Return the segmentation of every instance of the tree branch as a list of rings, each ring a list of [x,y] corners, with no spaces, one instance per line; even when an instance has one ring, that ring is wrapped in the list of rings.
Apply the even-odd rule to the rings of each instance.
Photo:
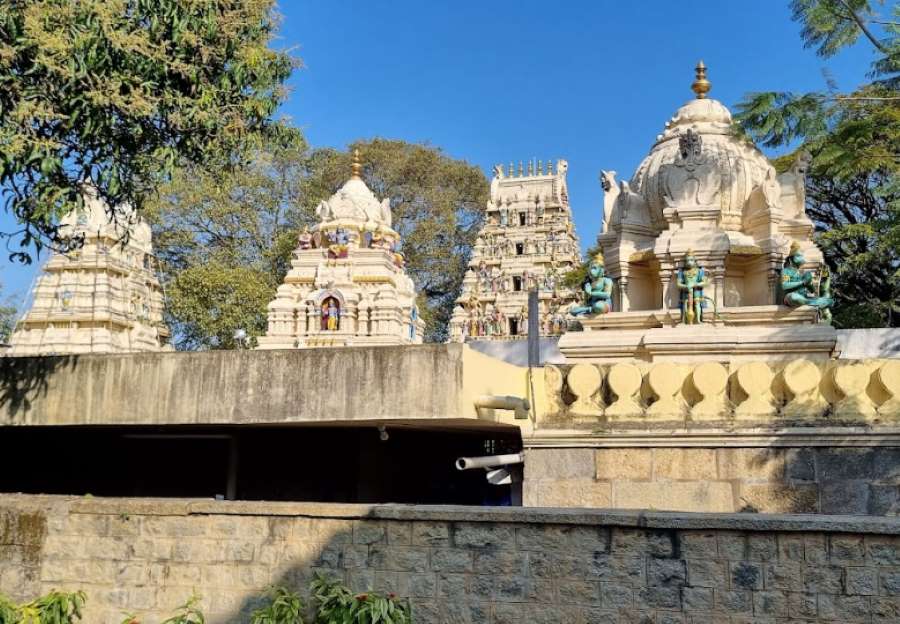
[[[862,32],[879,51],[887,56],[889,54],[889,50],[882,45],[881,43],[868,28],[865,22],[850,6],[846,0],[837,0],[850,14],[851,19],[855,22]]]

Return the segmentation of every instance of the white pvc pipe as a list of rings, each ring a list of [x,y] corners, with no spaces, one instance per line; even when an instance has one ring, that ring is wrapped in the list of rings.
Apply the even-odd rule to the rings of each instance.
[[[513,396],[485,395],[481,395],[474,398],[474,404],[476,408],[484,408],[523,411],[527,412],[530,408],[529,402],[525,399]]]
[[[456,466],[458,470],[466,470],[478,468],[490,468],[508,465],[518,464],[524,462],[524,453],[515,453],[509,454],[474,457],[461,457],[457,459]]]

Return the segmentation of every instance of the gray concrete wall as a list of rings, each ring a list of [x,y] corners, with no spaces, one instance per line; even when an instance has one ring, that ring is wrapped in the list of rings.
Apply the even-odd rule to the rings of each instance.
[[[48,497],[1,496],[0,501],[0,591],[22,601],[54,589],[86,591],[85,623],[118,624],[126,611],[134,613],[142,624],[157,624],[196,591],[210,624],[246,623],[260,593],[272,582],[305,592],[313,571],[341,577],[355,590],[393,591],[412,599],[415,624],[471,623],[518,624],[654,623],[658,624],[900,622],[900,537],[894,520],[832,516],[762,516],[751,514],[681,514],[538,509],[324,505],[133,499],[79,499]]]
[[[39,424],[114,424],[271,423],[377,419],[382,418],[409,419],[457,418],[461,416],[462,345],[425,345],[421,346],[269,351],[230,351],[117,355],[95,355],[28,358],[0,358],[0,425]]]

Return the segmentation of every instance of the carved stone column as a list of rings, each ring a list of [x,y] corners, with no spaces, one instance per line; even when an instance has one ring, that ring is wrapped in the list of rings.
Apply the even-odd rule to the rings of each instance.
[[[623,273],[619,279],[619,288],[618,305],[617,310],[620,311],[625,312],[630,310],[629,283],[629,277],[627,273]]]

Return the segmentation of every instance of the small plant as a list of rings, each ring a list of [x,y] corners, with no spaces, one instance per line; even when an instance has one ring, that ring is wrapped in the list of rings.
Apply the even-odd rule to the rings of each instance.
[[[317,604],[316,615],[316,623],[324,624],[412,624],[411,611],[408,603],[400,600],[392,593],[384,595],[374,592],[368,592],[355,595],[340,581],[317,573],[312,583],[313,596]]]
[[[299,595],[283,587],[272,586],[266,593],[268,604],[254,611],[251,615],[250,624],[303,624],[303,603]]]
[[[197,604],[200,600],[200,596],[194,594],[185,604],[178,608],[178,613],[162,622],[162,624],[205,624],[205,618],[203,614],[197,606]]]
[[[16,605],[6,598],[0,595],[0,624],[71,624],[82,619],[82,611],[86,597],[83,591],[71,592],[53,591],[32,601],[21,605]]]

